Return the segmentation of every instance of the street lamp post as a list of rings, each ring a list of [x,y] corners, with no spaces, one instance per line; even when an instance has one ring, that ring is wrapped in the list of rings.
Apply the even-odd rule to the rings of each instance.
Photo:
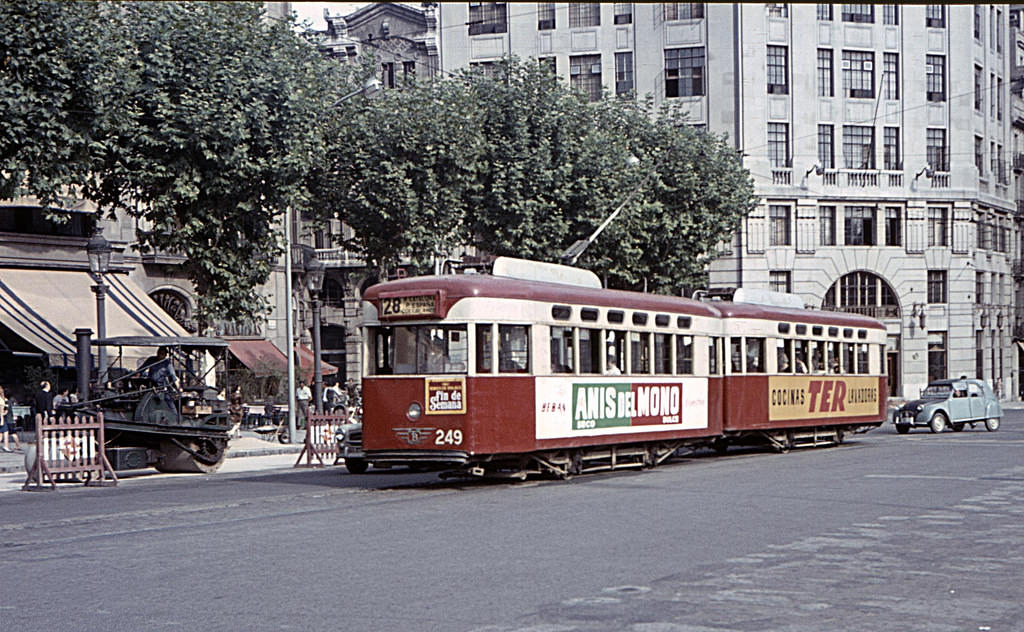
[[[578,259],[583,253],[634,198],[639,194],[646,179],[646,178],[638,184],[600,225],[589,237],[577,241],[567,248],[560,256],[561,263],[565,265],[574,265]],[[640,163],[639,159],[631,155],[627,161],[627,166],[634,167]]]
[[[322,402],[323,398],[323,383],[321,357],[321,309],[320,296],[325,274],[325,264],[314,255],[306,264],[306,271],[305,280],[311,299],[313,326],[312,330],[313,352],[313,367],[314,377],[312,395],[314,402],[314,410],[319,413],[323,412]]]
[[[96,295],[97,325],[97,336],[101,339],[106,337],[105,299],[106,287],[104,276],[109,270],[112,247],[110,243],[103,237],[101,228],[97,226],[94,234],[87,243],[87,250],[91,277],[97,282],[91,289]],[[97,380],[100,385],[105,384],[107,369],[107,352],[106,347],[101,345],[98,349],[98,367]]]

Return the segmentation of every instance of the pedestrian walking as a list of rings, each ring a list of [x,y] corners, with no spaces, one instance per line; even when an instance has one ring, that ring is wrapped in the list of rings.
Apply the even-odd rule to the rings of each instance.
[[[48,381],[44,380],[40,382],[40,389],[35,396],[35,407],[34,411],[36,415],[48,416],[53,410],[53,395],[51,391],[51,385]]]

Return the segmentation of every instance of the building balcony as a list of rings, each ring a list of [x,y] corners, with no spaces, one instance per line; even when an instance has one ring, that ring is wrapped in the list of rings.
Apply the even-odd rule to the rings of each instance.
[[[895,305],[867,306],[849,306],[823,305],[821,309],[825,311],[830,311],[848,313],[866,316],[877,319],[897,319],[901,317],[900,308]]]
[[[1024,152],[1017,152],[1013,154],[1012,166],[1014,171],[1019,172],[1024,171]]]
[[[363,257],[345,248],[338,247],[336,248],[324,248],[316,250],[317,258],[325,264],[328,268],[349,267],[360,267],[365,266],[366,262]]]
[[[787,186],[792,184],[792,169],[788,168],[776,168],[772,167],[772,185],[778,185]]]

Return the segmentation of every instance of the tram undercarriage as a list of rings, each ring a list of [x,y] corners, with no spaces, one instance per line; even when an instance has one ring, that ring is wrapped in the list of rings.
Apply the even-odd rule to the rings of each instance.
[[[368,455],[368,460],[378,467],[401,465],[422,469],[426,468],[440,471],[443,478],[462,477],[500,478],[524,480],[531,475],[548,476],[564,479],[581,474],[626,469],[651,469],[672,458],[680,458],[701,449],[711,449],[722,455],[732,446],[768,447],[782,453],[798,448],[835,446],[842,444],[847,436],[867,432],[880,424],[851,424],[845,425],[734,432],[711,438],[707,437],[551,450],[521,454],[473,455],[463,452],[448,451],[444,452],[426,451],[381,452]]]

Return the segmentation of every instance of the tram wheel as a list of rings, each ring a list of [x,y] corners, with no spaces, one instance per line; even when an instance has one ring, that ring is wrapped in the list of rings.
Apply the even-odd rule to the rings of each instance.
[[[711,444],[712,449],[719,455],[723,455],[727,452],[729,444],[729,440],[724,437],[716,437]]]
[[[352,474],[363,474],[368,470],[369,464],[365,459],[359,458],[345,458],[344,464],[347,471]]]
[[[215,472],[222,464],[226,456],[226,440],[208,439],[185,440],[179,446],[178,442],[169,440],[160,442],[160,455],[155,467],[158,471],[168,473],[201,473],[206,474]],[[193,451],[186,450],[182,445]]]

